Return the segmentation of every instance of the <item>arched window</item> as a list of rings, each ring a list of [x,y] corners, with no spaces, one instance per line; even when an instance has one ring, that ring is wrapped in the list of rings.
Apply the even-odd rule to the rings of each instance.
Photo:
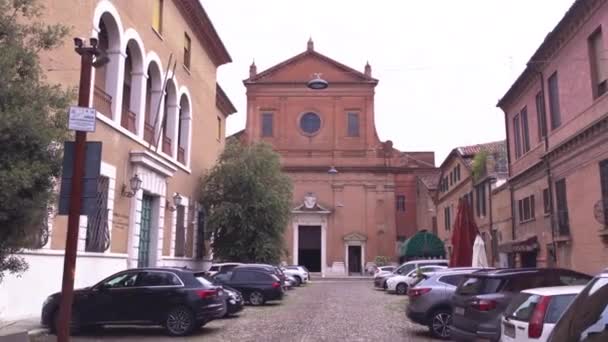
[[[141,134],[142,127],[143,123],[140,116],[143,115],[143,104],[144,98],[142,98],[145,85],[145,76],[143,73],[143,54],[138,42],[134,39],[132,39],[127,42],[124,74],[122,100],[122,106],[121,125],[132,133]]]
[[[178,126],[177,132],[178,136],[178,144],[177,158],[180,163],[187,164],[187,156],[189,153],[189,136],[190,116],[191,114],[190,109],[190,105],[188,99],[186,95],[182,95],[180,99],[180,104]]]
[[[144,132],[144,140],[151,144],[156,144],[155,137],[156,137],[155,130],[157,126],[156,118],[159,110],[159,101],[161,100],[162,82],[160,69],[156,63],[151,62],[147,70],[146,89],[145,109]]]
[[[177,124],[179,112],[178,113],[177,94],[177,90],[174,81],[169,79],[167,83],[164,104],[164,110],[162,132],[163,140],[162,151],[168,155],[175,157],[177,152],[176,148]]]
[[[126,57],[125,62],[125,72],[123,86],[122,109],[121,125],[125,128],[134,133],[136,133],[136,115],[130,110],[131,96],[132,74],[132,59],[131,54],[129,49],[127,49]]]
[[[93,104],[97,111],[112,119],[112,99],[116,97],[117,91],[114,81],[116,78],[109,70],[113,70],[119,62],[118,57],[114,54],[108,52],[114,49],[118,49],[120,45],[120,33],[115,18],[110,14],[106,12],[101,17],[98,24],[98,47],[103,51],[108,53],[109,63],[101,66],[95,69],[95,82]]]

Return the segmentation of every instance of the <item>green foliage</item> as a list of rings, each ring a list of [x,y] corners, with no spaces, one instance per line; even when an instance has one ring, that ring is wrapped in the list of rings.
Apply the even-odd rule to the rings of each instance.
[[[375,264],[378,266],[384,266],[388,265],[390,261],[390,257],[386,256],[376,256],[375,260]]]
[[[36,248],[47,233],[45,222],[50,204],[53,198],[54,179],[59,176],[61,167],[61,143],[67,136],[65,116],[72,94],[58,87],[45,84],[39,63],[38,52],[58,47],[69,30],[60,25],[47,25],[37,21],[42,9],[37,0],[0,0],[0,147],[0,225],[0,282],[5,272],[20,273],[28,268],[24,260],[15,254],[26,248]]]
[[[207,228],[213,235],[212,245],[214,258],[242,262],[257,262],[278,264],[285,252],[283,234],[290,218],[292,197],[292,183],[288,176],[281,172],[279,156],[265,142],[246,146],[235,140],[229,141],[216,166],[203,177],[200,201],[207,213]]]
[[[488,151],[483,150],[478,153],[475,156],[473,160],[472,166],[473,180],[476,181],[478,180],[485,174],[486,170],[486,163],[488,155]]]

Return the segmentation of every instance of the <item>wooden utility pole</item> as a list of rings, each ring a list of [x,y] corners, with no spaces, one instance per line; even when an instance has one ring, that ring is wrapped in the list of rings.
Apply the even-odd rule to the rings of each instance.
[[[75,136],[73,175],[71,186],[67,233],[64,262],[61,297],[59,315],[55,323],[59,342],[68,342],[70,334],[70,323],[72,315],[73,292],[74,284],[80,215],[81,215],[83,181],[84,177],[87,131],[77,130]],[[81,69],[78,102],[79,107],[90,107],[92,79],[92,66],[99,66],[108,62],[107,57],[103,56],[103,52],[97,47],[99,41],[95,38],[91,38],[91,46],[85,46],[85,42],[80,38],[74,38],[75,50],[81,57]],[[92,61],[97,56],[96,63]]]

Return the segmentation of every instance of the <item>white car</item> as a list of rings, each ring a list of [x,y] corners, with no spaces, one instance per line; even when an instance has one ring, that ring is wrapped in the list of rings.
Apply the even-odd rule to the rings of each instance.
[[[558,320],[577,294],[581,292],[584,287],[582,284],[575,286],[562,286],[539,288],[525,290],[516,295],[511,301],[502,317],[501,332],[501,341],[506,342],[522,342],[526,341],[543,342],[547,340]]]
[[[295,286],[299,286],[308,282],[310,278],[309,279],[309,274],[307,270],[302,266],[286,266],[281,268],[284,273],[289,276],[292,276],[296,281]]]
[[[232,269],[237,266],[242,265],[242,263],[216,263],[218,264],[213,264],[207,272],[208,275],[211,276],[223,271],[228,271]]]
[[[417,275],[419,271],[415,268],[411,270],[411,271],[404,275],[398,275],[387,279],[387,291],[391,292],[395,292],[403,295],[407,293],[407,289],[415,283],[418,279]],[[420,266],[419,268],[421,273],[434,272],[443,269],[447,268],[446,266],[434,265],[429,265],[427,266]]]

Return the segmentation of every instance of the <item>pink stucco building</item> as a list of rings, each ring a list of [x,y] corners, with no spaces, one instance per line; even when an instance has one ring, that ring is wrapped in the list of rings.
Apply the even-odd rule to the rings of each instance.
[[[510,182],[515,242],[503,247],[504,252],[515,254],[517,264],[525,266],[540,266],[557,265],[591,273],[596,272],[608,266],[608,94],[608,63],[606,52],[608,45],[608,3],[604,0],[577,0],[532,56],[526,68],[497,105],[504,111],[509,155]]]

